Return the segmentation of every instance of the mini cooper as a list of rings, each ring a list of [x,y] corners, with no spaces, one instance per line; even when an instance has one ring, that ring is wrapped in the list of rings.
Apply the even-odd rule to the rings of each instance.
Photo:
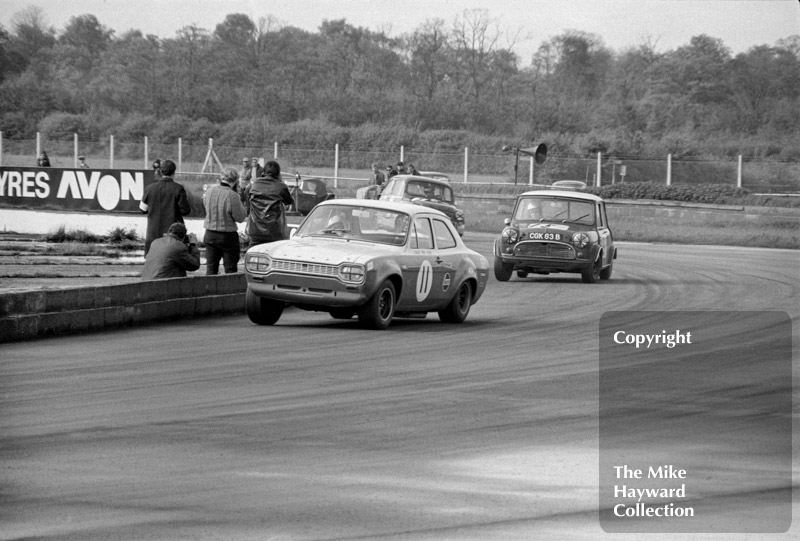
[[[488,278],[489,264],[485,257],[466,247],[448,217],[439,211],[414,204],[357,199],[323,201],[311,211],[290,239],[254,246],[244,255],[247,286],[245,309],[251,321],[260,325],[274,325],[279,319],[285,307],[292,306],[305,310],[329,312],[336,319],[349,319],[356,315],[364,327],[384,330],[394,317],[424,317],[429,312],[437,312],[441,322],[461,323],[484,292]]]
[[[456,206],[452,188],[449,182],[444,180],[411,175],[398,175],[391,178],[385,185],[380,195],[380,200],[389,201],[405,201],[414,203],[441,211],[449,217],[459,234],[463,236],[465,229],[464,212]]]
[[[497,280],[507,282],[515,271],[520,278],[526,278],[529,273],[546,274],[561,272],[580,273],[583,281],[589,283],[610,278],[617,252],[608,223],[605,204],[602,199],[594,195],[571,191],[544,190],[526,192],[518,196],[511,218],[505,220],[506,224],[499,239],[494,242],[494,273]]]

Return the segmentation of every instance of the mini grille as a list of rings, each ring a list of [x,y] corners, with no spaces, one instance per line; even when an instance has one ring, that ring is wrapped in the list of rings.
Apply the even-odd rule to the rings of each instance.
[[[280,271],[327,276],[338,276],[338,267],[329,265],[306,263],[294,261],[280,260],[275,260],[272,264],[272,269]]]
[[[544,257],[566,259],[574,259],[576,258],[574,249],[570,246],[565,244],[542,242],[526,242],[518,244],[515,250],[515,255],[530,257]]]

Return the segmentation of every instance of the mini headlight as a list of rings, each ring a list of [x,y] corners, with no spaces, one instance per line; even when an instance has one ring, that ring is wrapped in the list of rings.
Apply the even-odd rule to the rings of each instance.
[[[584,248],[589,242],[589,237],[584,233],[578,233],[573,236],[572,241],[573,245],[579,248]]]
[[[512,244],[516,243],[519,239],[519,233],[516,229],[512,228],[507,228],[502,231],[502,236],[503,240],[507,243]]]
[[[365,268],[361,265],[344,264],[339,267],[339,275],[343,281],[355,283],[360,283],[364,281],[365,275]]]
[[[245,266],[247,271],[255,273],[265,273],[269,270],[271,263],[271,259],[268,255],[260,253],[256,253],[254,254],[248,254],[246,258],[246,262]]]

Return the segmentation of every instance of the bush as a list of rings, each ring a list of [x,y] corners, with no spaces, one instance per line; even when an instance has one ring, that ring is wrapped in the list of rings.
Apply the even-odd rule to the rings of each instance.
[[[748,190],[727,185],[721,184],[689,185],[667,185],[650,182],[624,183],[607,186],[588,188],[586,191],[607,199],[643,199],[716,204],[734,204],[744,199],[750,194]]]

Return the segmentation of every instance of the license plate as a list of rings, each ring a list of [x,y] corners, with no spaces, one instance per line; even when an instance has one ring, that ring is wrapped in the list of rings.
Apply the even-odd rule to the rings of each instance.
[[[557,233],[533,232],[528,233],[530,240],[548,240],[561,241],[561,234]]]

